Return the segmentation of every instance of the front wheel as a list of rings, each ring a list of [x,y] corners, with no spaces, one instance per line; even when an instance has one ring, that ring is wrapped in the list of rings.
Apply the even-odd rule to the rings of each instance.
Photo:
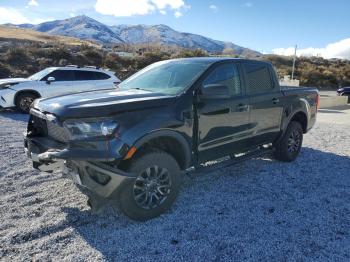
[[[288,162],[294,161],[298,155],[301,149],[303,140],[303,132],[301,124],[298,122],[293,121],[291,122],[290,122],[284,135],[282,139],[275,146],[275,150],[274,154],[275,158],[281,161]]]
[[[38,98],[37,96],[31,93],[22,93],[24,94],[20,94],[16,100],[16,106],[19,111],[23,113],[29,113],[31,104],[33,103],[36,98]]]
[[[128,171],[137,175],[136,179],[133,181],[129,181],[122,189],[119,196],[119,208],[125,215],[134,220],[143,221],[151,219],[160,215],[170,208],[178,195],[180,188],[182,179],[182,175],[178,163],[172,156],[165,152],[157,149],[152,149],[143,153],[132,161],[128,169]]]

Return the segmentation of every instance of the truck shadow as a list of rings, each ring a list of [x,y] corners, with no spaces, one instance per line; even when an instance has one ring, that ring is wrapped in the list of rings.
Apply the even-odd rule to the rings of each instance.
[[[0,109],[0,117],[7,118],[15,121],[28,122],[29,116],[28,114],[23,114],[13,110],[9,109]]]
[[[309,148],[303,148],[300,156],[294,163],[283,163],[265,158],[255,159],[201,176],[185,179],[183,189],[178,200],[170,211],[158,218],[143,223],[133,222],[118,213],[114,213],[109,209],[101,215],[93,215],[88,211],[81,211],[77,208],[64,208],[68,225],[72,227],[92,248],[101,253],[104,259],[115,261],[135,260],[139,261],[158,260],[192,260],[194,252],[199,251],[199,260],[220,260],[229,257],[233,260],[242,260],[248,257],[253,260],[266,259],[273,257],[277,260],[285,260],[287,251],[291,248],[295,254],[301,258],[316,258],[318,253],[314,246],[321,245],[320,238],[331,242],[337,240],[337,246],[345,245],[350,233],[345,230],[350,221],[346,214],[350,200],[349,190],[350,186],[350,158]],[[317,223],[317,230],[312,230]]]

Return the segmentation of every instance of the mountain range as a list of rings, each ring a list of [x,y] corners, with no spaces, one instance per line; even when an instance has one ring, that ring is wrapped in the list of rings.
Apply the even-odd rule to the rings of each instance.
[[[235,54],[241,55],[260,56],[259,52],[237,45],[233,43],[216,40],[210,38],[195,34],[179,32],[166,25],[125,25],[109,26],[95,20],[87,16],[83,15],[62,20],[58,20],[46,22],[37,25],[29,24],[21,24],[17,25],[9,24],[5,24],[8,26],[13,26],[21,28],[25,28],[54,35],[58,35],[74,37],[84,40],[91,40],[106,45],[111,45],[120,43],[133,44],[156,44],[174,46],[182,48],[196,49],[199,48],[211,53],[220,53],[226,48],[233,49]]]

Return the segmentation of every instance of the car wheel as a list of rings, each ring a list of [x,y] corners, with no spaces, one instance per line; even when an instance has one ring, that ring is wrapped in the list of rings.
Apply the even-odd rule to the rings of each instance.
[[[31,104],[35,101],[34,100],[38,98],[37,96],[31,93],[22,93],[24,94],[20,94],[16,100],[16,107],[20,112],[25,113],[29,113]]]
[[[275,158],[281,161],[288,162],[294,161],[298,155],[301,149],[303,140],[303,132],[301,124],[298,122],[294,121],[290,122],[285,133],[283,137],[279,143],[275,145],[275,150],[274,154]]]
[[[181,187],[182,175],[177,161],[169,154],[163,151],[154,149],[144,152],[139,156],[132,160],[127,171],[128,171],[137,175],[136,179],[128,182],[121,190],[118,201],[118,207],[125,215],[134,220],[143,221],[151,219],[160,215],[166,211],[171,207],[177,196]]]
[[[348,93],[341,93],[340,96],[347,96],[348,98],[348,103],[350,103],[350,94]]]

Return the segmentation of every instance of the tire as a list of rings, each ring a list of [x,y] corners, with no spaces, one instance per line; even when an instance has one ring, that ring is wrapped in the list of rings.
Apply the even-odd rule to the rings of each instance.
[[[131,161],[127,171],[137,174],[139,176],[134,180],[130,181],[124,185],[120,192],[118,202],[118,206],[121,211],[132,220],[145,221],[156,217],[167,211],[173,204],[180,190],[182,179],[182,174],[176,160],[169,154],[163,151],[155,149],[152,149],[144,152]]]
[[[298,122],[293,121],[291,122],[290,122],[284,135],[277,145],[275,145],[275,150],[274,155],[276,159],[285,162],[290,162],[294,161],[299,154],[302,146],[303,138],[303,130],[301,124]]]
[[[342,93],[341,96],[347,96],[348,98],[348,103],[350,103],[350,94],[348,93]]]
[[[31,104],[32,104],[34,100],[38,98],[39,97],[34,94],[30,93],[23,93],[19,95],[16,100],[16,106],[17,110],[21,112],[22,113],[29,113]]]

